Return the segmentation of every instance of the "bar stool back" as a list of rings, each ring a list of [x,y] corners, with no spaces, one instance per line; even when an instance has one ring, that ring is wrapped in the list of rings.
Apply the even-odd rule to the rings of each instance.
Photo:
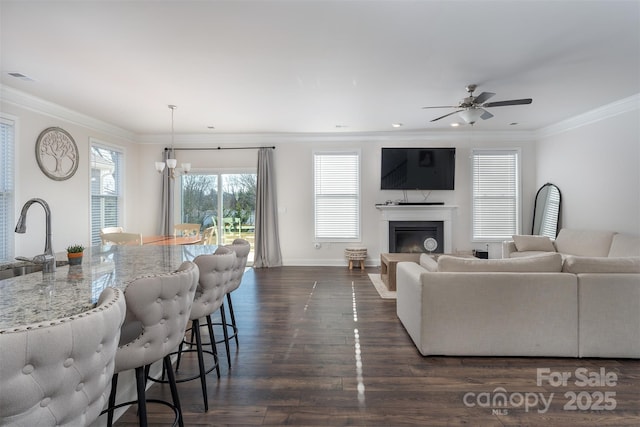
[[[140,426],[147,426],[146,398],[145,394],[146,382],[146,367],[157,361],[162,360],[168,375],[173,400],[173,404],[156,400],[147,400],[151,402],[160,403],[172,407],[180,426],[184,425],[171,362],[169,355],[179,344],[182,340],[185,328],[188,321],[199,277],[199,269],[193,262],[185,261],[176,272],[138,278],[129,283],[124,292],[127,308],[119,346],[116,353],[112,392],[109,401],[109,408],[102,412],[108,412],[108,426],[112,425],[114,409],[133,403],[137,403]],[[115,404],[118,373],[135,368],[138,401]]]
[[[206,380],[206,374],[215,368],[219,379],[220,372],[211,315],[221,308],[221,316],[224,322],[226,318],[223,305],[226,288],[231,278],[232,270],[237,256],[231,249],[219,246],[213,255],[200,255],[194,259],[194,263],[199,267],[200,273],[199,283],[190,315],[192,336],[195,336],[196,348],[188,351],[196,351],[198,358],[199,374],[190,378],[178,379],[177,382],[187,381],[200,378],[205,411],[208,411],[208,402]],[[214,357],[215,366],[205,370],[203,345],[211,345],[211,353]],[[202,318],[206,319],[209,335],[209,343],[202,343],[200,330]],[[182,354],[182,343],[179,354]]]
[[[125,299],[122,292],[114,288],[106,288],[100,296],[95,309],[73,316],[0,331],[0,425],[41,426],[48,425],[71,426],[89,425],[97,419],[108,397],[114,368],[114,361],[125,313]]]

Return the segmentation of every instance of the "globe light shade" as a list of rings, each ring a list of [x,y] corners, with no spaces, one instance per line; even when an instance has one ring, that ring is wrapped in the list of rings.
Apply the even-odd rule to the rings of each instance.
[[[481,109],[473,108],[469,108],[465,110],[460,112],[459,115],[465,122],[469,124],[473,124],[482,116],[483,112]]]

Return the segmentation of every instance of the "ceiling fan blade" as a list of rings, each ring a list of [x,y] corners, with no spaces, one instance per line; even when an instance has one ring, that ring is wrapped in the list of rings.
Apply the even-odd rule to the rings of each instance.
[[[522,99],[503,101],[485,103],[481,106],[484,107],[496,107],[503,106],[522,105],[529,104],[533,103],[531,98],[526,98],[528,99]]]
[[[434,106],[422,107],[422,109],[442,108],[458,108],[459,106],[457,105],[455,106]]]
[[[436,118],[430,121],[433,122],[434,122],[449,116],[460,112],[465,110],[457,110],[452,112]]]
[[[483,92],[474,98],[474,103],[481,104],[483,103],[495,95],[495,93],[487,92]]]
[[[480,117],[481,119],[486,120],[490,118],[494,117],[494,115],[487,111],[483,109],[482,108],[483,113]]]

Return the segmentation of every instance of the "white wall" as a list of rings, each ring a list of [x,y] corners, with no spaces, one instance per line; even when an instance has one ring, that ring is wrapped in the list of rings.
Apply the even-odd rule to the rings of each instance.
[[[521,147],[525,161],[523,165],[525,181],[532,183],[534,174],[534,151],[532,142],[504,142],[518,138],[493,135],[471,137],[467,134],[459,133],[450,135],[413,137],[409,140],[400,135],[380,138],[375,137],[344,141],[313,143],[293,143],[279,144],[274,156],[277,168],[278,204],[281,210],[286,209],[280,216],[280,237],[284,265],[344,265],[344,250],[350,244],[342,243],[323,243],[319,249],[313,247],[313,187],[312,154],[314,150],[351,149],[361,149],[362,202],[361,206],[362,224],[362,245],[368,249],[367,265],[379,265],[379,230],[380,212],[374,205],[385,201],[404,199],[402,191],[380,190],[380,149],[384,146],[394,146],[433,147],[456,146],[456,190],[427,192],[407,191],[409,201],[424,201],[424,196],[428,196],[427,201],[441,201],[448,205],[458,206],[454,220],[453,250],[485,249],[485,243],[471,243],[470,190],[470,154],[473,147]],[[499,256],[500,245],[492,244],[490,250],[495,257]],[[531,183],[524,187],[532,187]]]
[[[126,166],[125,175],[128,183],[135,183],[139,181],[137,169],[138,163],[138,146],[121,137],[116,137],[60,117],[20,107],[3,101],[0,105],[2,113],[16,117],[15,184],[15,206],[14,217],[16,221],[25,202],[32,198],[40,198],[46,201],[51,210],[52,230],[52,244],[55,252],[64,251],[67,246],[76,243],[88,246],[90,242],[89,163],[90,156],[89,139],[94,138],[104,143],[123,148],[126,154]],[[35,145],[40,132],[49,127],[60,127],[69,132],[74,139],[79,151],[79,165],[75,174],[69,179],[62,181],[55,181],[47,177],[40,171],[35,156]],[[27,217],[27,230],[25,234],[15,234],[15,255],[32,256],[43,253],[45,244],[45,213],[40,205],[35,204],[30,207]],[[139,208],[137,204],[139,185],[126,185],[126,205],[124,215],[125,224],[136,224]]]
[[[380,191],[380,149],[384,146],[423,146],[427,147],[456,146],[456,190],[428,192],[408,191],[409,201],[423,201],[426,194],[429,201],[441,201],[458,207],[454,221],[453,250],[486,249],[486,242],[471,242],[470,189],[470,150],[477,147],[492,148],[516,147],[521,149],[523,176],[523,230],[530,228],[535,178],[535,145],[528,133],[513,133],[451,132],[442,133],[366,135],[298,136],[266,137],[254,136],[237,145],[224,142],[224,137],[212,138],[210,143],[188,141],[189,137],[176,135],[174,147],[259,146],[275,146],[274,160],[279,216],[279,233],[284,265],[345,265],[344,250],[350,243],[322,243],[319,249],[314,248],[313,201],[313,178],[312,155],[315,150],[357,149],[361,151],[362,185],[362,245],[368,248],[368,265],[379,265],[379,231],[380,211],[375,208],[375,204],[404,198],[402,191]],[[146,234],[156,233],[159,226],[159,216],[154,214],[156,207],[160,205],[160,192],[161,180],[152,167],[152,162],[161,159],[164,144],[147,144],[140,147],[140,158],[145,159],[139,177],[145,191],[140,194],[140,206],[146,207],[142,212],[148,220],[140,223],[140,231]],[[176,151],[177,163],[192,162],[192,171],[205,170],[234,170],[255,167],[257,162],[257,150],[216,150],[212,151]],[[490,243],[491,257],[500,257],[501,249],[500,243]]]
[[[569,228],[607,230],[636,234],[640,234],[640,116],[636,100],[636,108],[605,119],[590,122],[567,131],[563,131],[541,138],[537,145],[537,165],[536,178],[538,187],[547,182],[552,182],[559,187],[562,195],[561,218],[562,226]]]
[[[491,133],[474,130],[453,130],[449,132],[393,133],[366,135],[269,135],[193,137],[176,135],[176,147],[202,147],[274,146],[275,177],[280,215],[280,237],[284,265],[345,265],[343,251],[347,244],[324,243],[316,250],[313,243],[312,156],[313,150],[355,148],[362,152],[362,243],[369,251],[368,265],[377,265],[379,261],[378,225],[380,214],[374,204],[404,198],[401,191],[379,191],[380,148],[384,146],[453,146],[457,148],[456,175],[456,191],[432,192],[428,199],[458,206],[454,220],[453,250],[485,249],[485,242],[470,242],[471,230],[470,155],[472,148],[520,148],[522,155],[522,211],[523,233],[530,229],[533,200],[537,187],[549,181],[559,185],[563,196],[562,219],[565,226],[576,228],[609,229],[640,234],[639,122],[638,109],[563,131],[548,132],[535,142],[536,136],[528,132]],[[16,160],[16,219],[22,205],[31,197],[43,197],[52,208],[54,250],[61,251],[71,243],[89,243],[89,139],[94,138],[104,143],[125,148],[126,154],[124,227],[146,234],[156,234],[159,230],[161,177],[154,171],[153,162],[159,160],[168,141],[167,135],[155,137],[134,137],[89,118],[75,121],[74,114],[54,114],[20,106],[3,100],[0,111],[18,117]],[[39,170],[34,155],[35,142],[39,133],[49,126],[59,126],[70,132],[79,148],[81,163],[75,175],[67,181],[52,181]],[[257,150],[214,150],[210,151],[177,151],[178,163],[191,162],[194,171],[205,170],[237,171],[256,168]],[[44,247],[44,215],[41,208],[34,206],[29,211],[27,234],[16,236],[16,254],[30,256],[41,253]],[[489,248],[491,257],[500,257],[500,245],[494,242]],[[408,192],[410,201],[423,201],[421,192]]]

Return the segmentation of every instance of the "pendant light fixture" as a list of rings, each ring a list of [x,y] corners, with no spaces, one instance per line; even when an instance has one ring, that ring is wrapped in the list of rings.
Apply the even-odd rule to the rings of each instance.
[[[168,107],[171,111],[171,147],[169,155],[174,156],[174,110],[178,107],[174,105],[168,105]],[[166,166],[168,169],[170,178],[175,180],[175,169],[177,165],[177,160],[173,157],[171,157],[166,159]],[[162,173],[165,167],[165,162],[155,162],[156,170],[160,173]],[[185,171],[190,170],[190,164],[186,163],[188,164],[183,164]]]

